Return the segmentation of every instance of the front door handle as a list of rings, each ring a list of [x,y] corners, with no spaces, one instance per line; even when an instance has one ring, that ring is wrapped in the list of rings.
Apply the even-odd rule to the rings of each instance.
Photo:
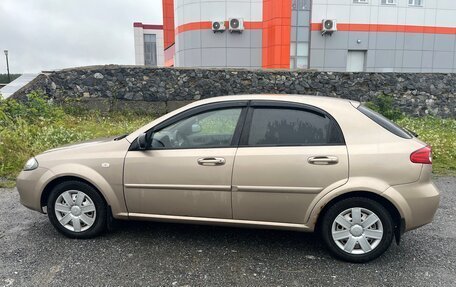
[[[320,165],[328,165],[337,164],[338,162],[338,158],[335,156],[314,156],[308,158],[308,162],[311,164]]]
[[[225,160],[224,158],[214,157],[209,157],[205,158],[201,158],[197,160],[197,161],[199,165],[208,166],[213,166],[224,165],[226,161]]]

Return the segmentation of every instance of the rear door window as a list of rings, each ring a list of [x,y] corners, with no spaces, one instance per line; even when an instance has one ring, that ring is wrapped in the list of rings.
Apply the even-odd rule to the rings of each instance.
[[[335,121],[324,114],[309,110],[289,108],[265,108],[259,107],[253,109],[253,113],[251,119],[250,131],[244,143],[246,146],[288,146],[344,144],[343,137],[339,127]]]

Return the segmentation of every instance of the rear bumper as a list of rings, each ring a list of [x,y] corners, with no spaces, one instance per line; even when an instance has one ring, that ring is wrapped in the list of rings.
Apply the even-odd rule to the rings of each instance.
[[[388,199],[395,204],[405,222],[405,226],[404,231],[409,231],[429,223],[433,220],[435,214],[438,208],[440,200],[440,195],[438,190],[431,180],[424,182],[418,181],[414,183],[393,186],[387,189],[383,194]]]

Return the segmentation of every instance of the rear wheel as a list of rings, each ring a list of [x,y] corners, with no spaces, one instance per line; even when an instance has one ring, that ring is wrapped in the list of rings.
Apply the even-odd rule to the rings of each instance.
[[[331,206],[323,216],[321,227],[321,234],[326,245],[333,256],[346,261],[360,263],[372,260],[383,254],[389,247],[393,238],[393,222],[389,213],[382,205],[371,199],[360,197],[348,198],[340,201]]]
[[[75,181],[67,181],[59,184],[52,190],[48,200],[47,210],[49,219],[55,228],[61,233],[70,238],[89,238],[97,236],[106,230],[107,220],[107,207],[103,199],[93,187],[83,182]]]

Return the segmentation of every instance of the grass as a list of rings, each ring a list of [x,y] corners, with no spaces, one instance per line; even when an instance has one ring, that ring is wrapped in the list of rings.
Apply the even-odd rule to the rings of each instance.
[[[14,180],[22,168],[27,159],[48,149],[67,144],[98,138],[119,135],[131,132],[152,120],[153,116],[141,115],[130,113],[111,113],[105,114],[93,111],[69,110],[50,103],[38,93],[29,94],[29,99],[25,104],[10,100],[0,100],[0,187],[14,186]]]
[[[151,121],[154,117],[150,115],[139,115],[132,113],[111,113],[105,114],[98,112],[91,112],[79,110],[68,110],[51,103],[42,95],[38,93],[33,93],[28,96],[28,101],[21,103],[11,100],[0,100],[0,187],[14,187],[14,180],[22,168],[27,159],[48,149],[70,143],[80,142],[85,140],[124,134],[130,132]],[[456,175],[456,119],[443,119],[430,117],[414,118],[400,116],[395,121],[400,125],[419,134],[419,138],[431,145],[433,149],[434,161],[434,170],[436,174]],[[396,112],[392,113],[397,116]]]
[[[419,135],[419,139],[431,145],[433,154],[433,169],[434,173],[442,175],[456,175],[456,119],[443,119],[431,117],[414,118],[405,117],[396,121],[401,126],[413,131]]]

